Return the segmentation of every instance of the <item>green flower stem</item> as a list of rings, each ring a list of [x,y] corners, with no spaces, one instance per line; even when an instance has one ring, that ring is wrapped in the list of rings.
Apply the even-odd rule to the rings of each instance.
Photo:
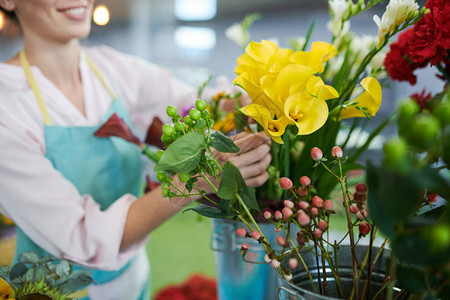
[[[316,294],[317,294],[317,290],[314,283],[312,276],[312,275],[309,270],[298,249],[295,245],[290,236],[288,236],[289,241],[295,250],[304,267],[306,272],[307,272],[309,278],[313,289]]]
[[[390,265],[390,269],[389,274],[390,274],[390,278],[387,285],[388,288],[387,293],[386,299],[388,300],[392,300],[393,298],[393,289],[395,285],[396,279],[396,273],[397,269],[396,260],[396,256],[393,250],[391,253]]]
[[[146,155],[147,157],[153,161],[153,162],[158,163],[158,159],[156,153],[150,149],[150,147],[148,145],[142,144],[141,149],[142,147],[142,154]]]
[[[344,295],[342,290],[340,278],[339,273],[337,269],[337,260],[335,265],[330,257],[328,251],[325,251],[325,248],[323,244],[323,239],[320,240],[319,248],[321,249],[322,255],[323,256],[321,257],[326,259],[328,263],[333,276],[335,279],[336,286],[338,291],[339,295],[340,298],[344,298]],[[335,253],[337,253],[336,249],[335,248]],[[327,248],[328,246],[328,241],[327,243]],[[322,254],[324,253],[327,255]],[[337,256],[336,254],[335,257]],[[324,277],[325,279],[325,274]]]
[[[217,166],[220,171],[221,173],[223,169],[222,167],[215,157],[213,153],[211,151],[209,147],[207,147],[207,151],[210,155],[211,159],[215,162]]]

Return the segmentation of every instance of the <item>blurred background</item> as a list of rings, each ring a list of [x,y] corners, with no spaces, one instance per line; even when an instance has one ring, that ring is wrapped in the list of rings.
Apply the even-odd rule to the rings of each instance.
[[[264,39],[276,40],[281,47],[289,47],[289,39],[299,36],[305,36],[312,21],[316,19],[316,26],[310,40],[330,41],[331,35],[326,25],[329,19],[328,4],[326,0],[109,0],[104,2],[96,1],[97,9],[91,35],[82,43],[86,46],[107,45],[125,53],[138,56],[169,69],[173,75],[193,85],[199,85],[210,75],[216,76],[224,75],[233,80],[237,57],[242,53],[242,49],[226,37],[225,30],[233,24],[241,21],[248,13],[260,13],[262,18],[254,23],[251,29],[251,39],[257,41]],[[148,252],[151,260],[153,293],[164,285],[183,282],[191,273],[198,272],[214,277],[214,258],[210,246],[210,220],[202,219],[190,212],[176,217],[155,231],[148,245]],[[416,71],[418,78],[416,86],[411,86],[407,83],[390,82],[384,85],[383,94],[383,103],[376,119],[382,120],[389,114],[404,95],[420,92],[426,87],[428,91],[434,93],[442,90],[443,82],[434,76],[435,72],[431,67]],[[372,19],[374,14],[381,16],[388,1],[384,1],[384,5],[379,4],[371,10],[352,19],[351,30],[356,34],[377,35],[377,27]],[[5,28],[6,22],[0,18],[0,61],[8,59],[21,49],[20,33],[7,32]],[[417,1],[421,7],[425,1]],[[369,122],[376,127],[376,122]]]

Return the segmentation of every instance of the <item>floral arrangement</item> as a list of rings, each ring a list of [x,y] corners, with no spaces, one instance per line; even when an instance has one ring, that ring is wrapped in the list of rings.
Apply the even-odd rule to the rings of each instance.
[[[76,291],[85,287],[93,282],[89,272],[81,270],[73,271],[69,262],[63,260],[56,263],[52,257],[45,257],[39,258],[34,252],[24,252],[19,255],[17,263],[10,268],[7,266],[0,267],[0,299],[11,300],[40,299],[62,300],[69,299],[74,299]]]
[[[178,197],[201,196],[209,203],[186,208],[207,217],[218,218],[236,218],[246,226],[237,230],[237,235],[257,240],[267,253],[263,263],[270,263],[285,281],[292,281],[294,272],[301,266],[306,272],[314,292],[328,295],[327,269],[331,270],[338,297],[354,299],[372,298],[384,294],[387,299],[398,297],[439,297],[447,294],[449,287],[448,266],[450,231],[447,206],[435,207],[438,197],[449,200],[448,166],[449,156],[449,91],[420,101],[425,110],[413,102],[401,105],[398,113],[399,139],[388,141],[384,146],[384,160],[381,166],[367,165],[367,184],[358,183],[353,191],[347,181],[347,171],[363,167],[355,161],[393,117],[389,118],[370,134],[361,148],[347,152],[346,147],[353,131],[375,115],[381,104],[381,85],[377,79],[385,76],[382,64],[386,46],[392,37],[412,25],[418,37],[434,37],[433,42],[417,43],[407,62],[412,66],[422,53],[421,65],[428,62],[439,67],[441,78],[448,80],[448,72],[438,64],[448,65],[449,51],[447,29],[441,30],[448,17],[442,13],[449,9],[445,1],[430,0],[421,10],[414,0],[391,0],[381,18],[373,17],[379,29],[377,38],[359,38],[369,47],[354,48],[354,41],[359,39],[349,31],[349,19],[382,1],[365,1],[331,0],[329,4],[332,18],[330,27],[333,31],[332,43],[312,42],[310,51],[305,51],[313,26],[304,40],[299,39],[295,46],[300,50],[280,48],[272,41],[250,42],[237,62],[235,83],[243,88],[253,101],[250,105],[238,108],[239,112],[257,122],[257,127],[273,138],[272,163],[269,182],[261,195],[281,201],[275,210],[261,210],[254,189],[247,187],[238,169],[229,162],[219,163],[217,157],[222,153],[237,153],[239,149],[232,139],[213,129],[217,126],[213,106],[199,99],[186,116],[181,116],[175,107],[169,106],[166,111],[173,123],[164,125],[162,138],[167,150],[157,152],[155,172],[162,185],[163,196],[173,199]],[[337,254],[344,241],[350,244],[352,285],[348,291],[341,285]],[[388,244],[391,248],[389,263],[379,290],[370,289],[375,264]],[[329,235],[333,216],[341,204],[345,214],[347,231],[340,240],[330,241]],[[284,249],[276,252],[254,218],[256,214],[263,215],[279,235],[275,241]],[[356,250],[360,241],[367,236],[369,247],[363,259],[357,257]],[[302,257],[310,252],[316,257],[315,278]],[[199,178],[203,179],[220,199],[210,197],[197,183]],[[341,203],[328,197],[336,184],[341,188]],[[336,144],[338,132],[347,125],[349,129],[343,143]],[[387,238],[378,250],[373,244],[377,234]],[[247,261],[248,244],[244,243],[241,249],[242,258]],[[172,185],[176,177],[186,185],[182,190]],[[385,61],[390,76],[388,57]],[[351,124],[341,121],[352,118]],[[435,55],[429,55],[433,48]]]

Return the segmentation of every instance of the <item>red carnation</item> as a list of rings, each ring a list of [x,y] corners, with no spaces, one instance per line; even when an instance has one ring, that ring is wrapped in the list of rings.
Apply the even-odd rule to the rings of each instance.
[[[387,54],[384,63],[386,70],[391,78],[395,80],[404,81],[409,81],[413,85],[415,84],[417,79],[413,72],[417,68],[423,67],[428,63],[415,63],[410,59],[409,54],[409,42],[414,34],[414,33],[412,28],[405,31],[399,35],[397,42],[390,45],[390,50]]]
[[[421,63],[430,60],[431,65],[435,65],[443,61],[448,54],[447,52],[450,48],[450,5],[443,0],[431,0],[426,3],[426,7],[431,11],[422,17],[414,26],[414,36],[409,41],[409,46],[410,56],[413,61],[417,63]]]

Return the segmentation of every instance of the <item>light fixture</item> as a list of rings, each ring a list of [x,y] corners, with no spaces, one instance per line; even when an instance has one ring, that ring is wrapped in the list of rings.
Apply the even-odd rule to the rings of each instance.
[[[202,21],[209,20],[213,19],[216,15],[217,11],[217,0],[175,0],[174,7],[174,11],[175,15],[179,20],[188,21]]]
[[[110,14],[109,10],[105,5],[101,4],[97,6],[96,6],[93,13],[93,19],[94,23],[100,26],[104,26],[104,25],[108,24],[108,23],[110,19]]]
[[[207,51],[213,49],[216,43],[216,35],[214,30],[210,28],[202,27],[181,26],[176,29],[174,34],[175,44],[180,48],[187,50],[200,50]]]
[[[0,30],[2,30],[5,25],[5,17],[3,13],[1,11],[0,14]]]

